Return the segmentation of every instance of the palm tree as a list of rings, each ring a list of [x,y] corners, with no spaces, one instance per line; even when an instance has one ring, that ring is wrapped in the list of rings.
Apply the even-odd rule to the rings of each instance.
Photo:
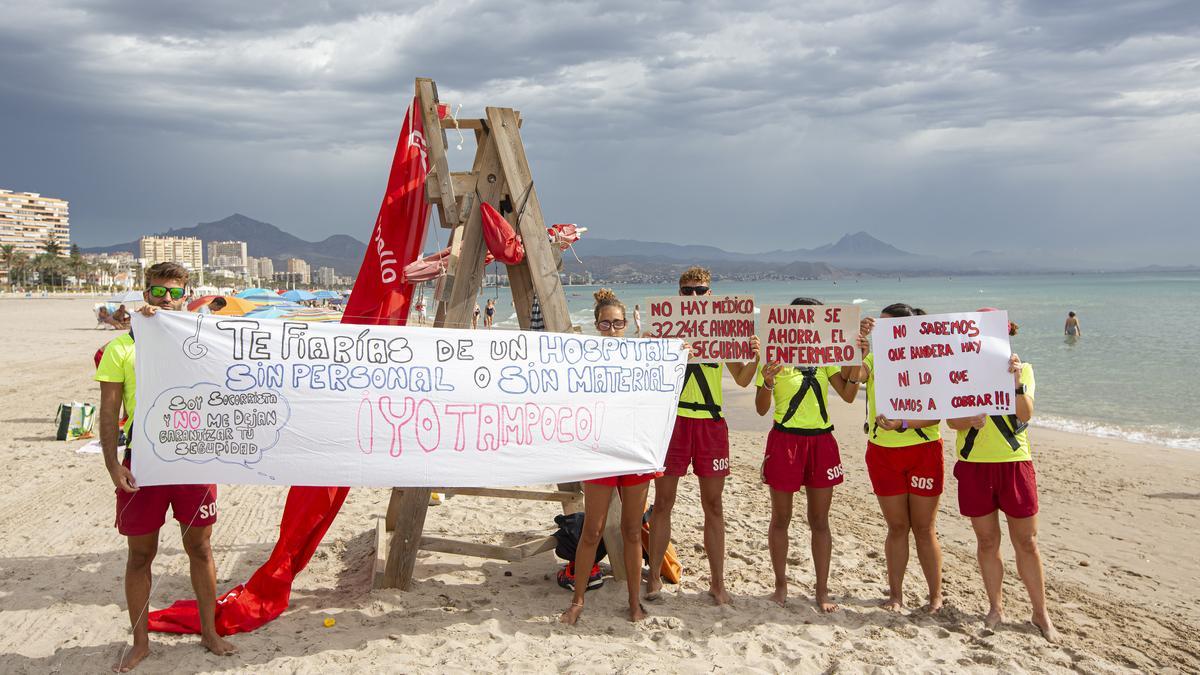
[[[75,278],[77,288],[81,287],[83,282],[89,271],[90,265],[87,260],[83,258],[79,245],[71,244],[67,266],[71,274]]]
[[[28,272],[31,265],[29,257],[26,253],[17,250],[12,256],[9,264],[10,276],[10,285],[12,285],[18,276],[22,281],[22,287],[26,286]]]
[[[5,271],[7,274],[10,285],[10,292],[13,287],[13,260],[16,253],[16,246],[11,244],[0,245],[0,261],[3,262]]]

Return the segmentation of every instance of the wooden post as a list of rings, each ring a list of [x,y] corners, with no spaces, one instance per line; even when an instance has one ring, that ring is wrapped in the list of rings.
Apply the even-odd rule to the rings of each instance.
[[[382,583],[386,587],[394,587],[406,590],[410,589],[417,552],[419,548],[431,490],[427,488],[407,488],[402,490],[398,510],[398,519],[392,534]]]
[[[613,576],[615,580],[622,581],[627,577],[624,566],[624,543],[621,533],[620,525],[622,508],[622,502],[619,489],[614,489],[608,507],[603,537]]]
[[[488,107],[486,111],[492,139],[498,149],[503,178],[517,213],[515,229],[522,238],[526,250],[525,262],[529,270],[529,279],[539,299],[546,324],[546,330],[553,332],[569,332],[572,328],[570,318],[558,271],[559,252],[550,243],[547,237],[542,213],[521,139],[517,117],[513,109]]]

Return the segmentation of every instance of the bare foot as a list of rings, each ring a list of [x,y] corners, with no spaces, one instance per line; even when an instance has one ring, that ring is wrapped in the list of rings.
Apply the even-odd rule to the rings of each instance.
[[[830,600],[827,593],[817,595],[815,603],[819,610],[824,613],[832,613],[837,611],[840,609],[838,605]]]
[[[1001,608],[992,608],[984,619],[984,623],[985,627],[991,630],[995,630],[1003,621],[1003,614]]]
[[[924,611],[930,614],[936,614],[943,608],[943,600],[940,596],[936,598],[931,598],[929,602],[923,607]]]
[[[710,587],[708,593],[713,599],[715,604],[719,606],[722,605],[731,604],[733,600],[732,596],[723,588]]]
[[[560,617],[559,621],[564,624],[574,626],[577,622],[583,610],[583,605],[573,604],[568,609],[564,611]]]
[[[782,607],[786,605],[787,591],[787,586],[777,586],[769,599]]]
[[[1060,635],[1047,616],[1038,617],[1034,616],[1031,620],[1034,625],[1037,626],[1044,638],[1051,643],[1058,643],[1060,639]]]
[[[151,653],[148,643],[144,645],[134,645],[131,647],[123,647],[116,662],[112,665],[112,671],[124,673],[132,670]]]
[[[234,645],[217,635],[211,636],[202,636],[201,643],[208,651],[218,656],[226,656],[234,654],[238,651]]]
[[[635,604],[631,604],[629,610],[629,620],[636,623],[646,618],[647,613],[644,607],[640,602]]]
[[[646,586],[645,599],[652,602],[660,600],[663,586],[661,578],[651,578],[647,580]]]
[[[903,610],[903,602],[902,598],[889,597],[889,598],[882,602],[881,606],[884,610],[892,612],[899,612]]]

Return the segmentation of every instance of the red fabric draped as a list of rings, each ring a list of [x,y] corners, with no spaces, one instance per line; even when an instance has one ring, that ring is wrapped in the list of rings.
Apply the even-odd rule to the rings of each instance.
[[[383,202],[358,276],[344,314],[343,323],[400,325],[406,322],[413,289],[400,274],[404,267],[418,258],[428,222],[429,206],[425,200],[425,182],[428,171],[422,121],[415,98],[407,113],[394,158]],[[228,635],[251,631],[273,620],[288,608],[294,578],[304,569],[348,496],[348,487],[291,487],[280,523],[279,538],[268,560],[245,582],[217,598],[216,627],[219,634]],[[200,633],[200,625],[196,600],[184,600],[149,614],[149,629],[156,632]]]

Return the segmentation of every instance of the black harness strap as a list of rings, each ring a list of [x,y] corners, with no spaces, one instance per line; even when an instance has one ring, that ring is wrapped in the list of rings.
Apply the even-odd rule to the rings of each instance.
[[[1016,436],[1026,430],[1027,424],[1019,421],[1015,415],[1004,416],[998,415],[993,415],[988,418],[995,425],[1002,436],[1014,452],[1020,451],[1020,443]],[[968,430],[960,455],[963,459],[967,459],[972,451],[974,443],[980,431],[973,427]],[[1012,427],[1008,426],[1011,421]]]
[[[920,437],[926,441],[930,441],[931,440],[922,428],[910,428],[910,430],[914,432]],[[872,438],[877,438],[877,433],[879,429],[877,422],[873,423]],[[900,429],[899,432],[903,434],[906,430]]]
[[[716,403],[708,382],[700,367],[710,367],[721,368],[720,364],[688,364],[685,369],[685,377],[684,386],[686,387],[688,381],[694,378],[701,394],[702,403],[679,401],[678,408],[708,412],[715,421],[721,419],[722,408]]]
[[[791,399],[787,410],[780,423],[784,425],[794,416],[809,390],[815,394],[818,406],[822,419],[827,424],[829,420],[823,394],[819,382],[815,376],[815,369],[801,367],[800,371],[803,377],[802,385]]]

